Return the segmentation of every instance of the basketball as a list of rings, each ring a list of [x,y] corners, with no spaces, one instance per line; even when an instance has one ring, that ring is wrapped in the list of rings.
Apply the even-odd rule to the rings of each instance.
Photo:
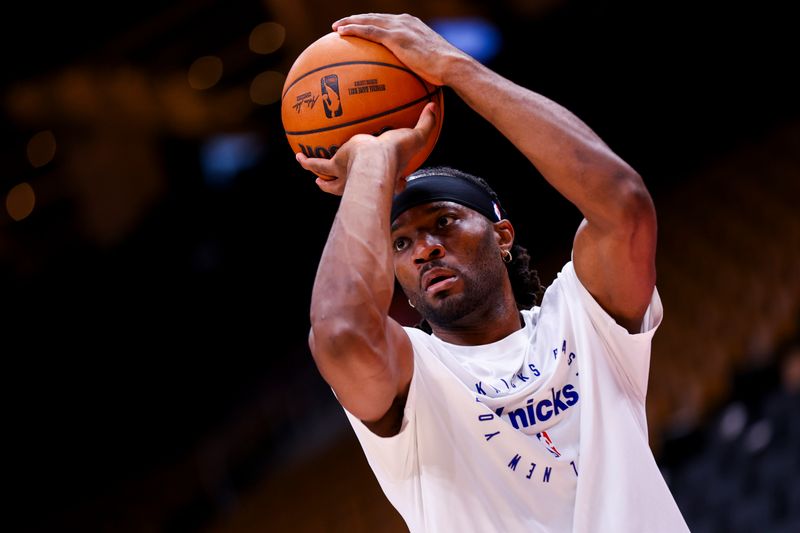
[[[411,160],[403,171],[406,176],[421,166],[433,149],[440,133],[443,115],[443,101],[441,88],[429,84],[405,66],[383,45],[359,38],[342,36],[333,31],[314,42],[299,55],[288,73],[282,94],[281,114],[285,133],[293,151],[304,153],[307,157],[330,158],[352,136],[361,133],[378,135],[391,129],[415,126],[425,105],[432,100],[437,104],[435,129],[424,149]]]

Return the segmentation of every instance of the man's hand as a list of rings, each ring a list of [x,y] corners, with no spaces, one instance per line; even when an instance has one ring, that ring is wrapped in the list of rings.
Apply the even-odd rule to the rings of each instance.
[[[332,28],[341,35],[358,37],[377,42],[387,47],[408,67],[427,81],[435,85],[446,85],[447,70],[453,59],[467,57],[466,54],[451,44],[416,17],[406,14],[401,15],[381,14],[363,14],[343,18],[333,23]]]
[[[375,172],[387,172],[393,177],[398,192],[404,188],[405,180],[398,180],[399,174],[416,154],[425,147],[429,138],[433,134],[436,117],[434,112],[435,104],[431,102],[425,106],[415,127],[389,130],[377,137],[366,134],[355,135],[342,145],[331,159],[317,158],[310,158],[299,152],[295,156],[303,168],[320,175],[331,176],[329,179],[317,178],[316,183],[325,192],[341,196],[344,192],[348,173],[353,161],[360,155],[372,150],[381,151],[387,156],[387,169],[375,169]]]

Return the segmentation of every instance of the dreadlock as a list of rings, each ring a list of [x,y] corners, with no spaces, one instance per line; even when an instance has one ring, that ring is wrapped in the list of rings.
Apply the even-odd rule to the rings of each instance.
[[[530,267],[531,258],[526,248],[514,242],[511,249],[512,261],[505,264],[508,272],[518,310],[528,309],[538,304],[544,292],[544,288],[541,284],[537,271]],[[410,175],[409,178],[421,178],[433,175],[444,175],[468,180],[480,186],[498,206],[502,205],[497,194],[484,179],[462,171],[445,166],[423,168]],[[430,333],[432,332],[429,324],[423,319],[416,327]]]

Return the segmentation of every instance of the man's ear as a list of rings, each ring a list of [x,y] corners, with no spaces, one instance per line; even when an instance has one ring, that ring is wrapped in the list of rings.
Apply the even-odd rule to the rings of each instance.
[[[505,219],[500,221],[493,223],[496,238],[497,242],[501,249],[510,251],[513,245],[515,235],[513,226],[509,220]]]

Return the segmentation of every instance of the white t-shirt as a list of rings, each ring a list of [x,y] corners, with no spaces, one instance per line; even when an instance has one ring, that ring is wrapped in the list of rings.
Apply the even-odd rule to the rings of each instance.
[[[494,343],[480,346],[455,346],[414,328],[406,328],[414,349],[414,369],[400,432],[389,439],[377,436],[345,410],[382,489],[413,532],[479,532],[674,533],[689,531],[660,473],[648,445],[645,406],[651,339],[662,318],[662,307],[655,289],[639,334],[631,335],[608,315],[581,284],[570,261],[546,291],[541,306],[523,312],[525,327]]]

